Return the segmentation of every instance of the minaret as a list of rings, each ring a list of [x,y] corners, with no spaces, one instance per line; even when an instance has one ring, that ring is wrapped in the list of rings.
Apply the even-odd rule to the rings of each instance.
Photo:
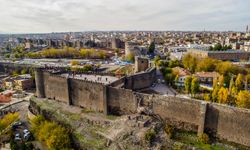
[[[247,24],[246,29],[246,33],[249,33],[249,29]]]

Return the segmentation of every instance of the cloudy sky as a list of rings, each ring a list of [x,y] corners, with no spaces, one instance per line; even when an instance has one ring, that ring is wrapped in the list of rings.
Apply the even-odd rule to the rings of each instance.
[[[7,32],[17,33],[38,32],[49,32],[72,31],[107,30],[205,30],[234,30],[243,31],[248,23],[250,26],[250,0],[0,0],[0,33]]]

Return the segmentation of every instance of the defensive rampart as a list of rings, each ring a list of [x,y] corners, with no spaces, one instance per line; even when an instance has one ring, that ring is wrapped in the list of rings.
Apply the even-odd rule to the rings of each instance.
[[[207,108],[206,120],[205,125],[205,129],[209,132],[215,133],[215,135],[221,139],[248,146],[250,147],[250,110],[231,107],[215,104],[209,104]]]
[[[100,112],[103,112],[104,110],[104,106],[105,94],[106,94],[105,90],[105,86],[99,83],[92,82],[75,79],[71,79],[73,78],[69,79],[70,98],[70,104],[72,105],[81,107]]]
[[[52,99],[66,103],[70,105],[73,105],[108,114],[113,114],[120,115],[127,114],[142,113],[158,117],[169,123],[173,124],[178,128],[196,132],[201,135],[205,131],[212,133],[216,136],[221,139],[240,144],[250,147],[250,110],[236,108],[195,100],[171,96],[166,96],[154,94],[147,94],[136,92],[135,89],[139,89],[145,87],[146,85],[150,86],[151,81],[145,81],[146,78],[142,79],[139,79],[142,74],[123,78],[115,82],[108,85],[71,78],[61,77],[61,76],[46,72],[36,71],[37,96]],[[145,73],[146,77],[154,78],[154,73]],[[134,84],[128,84],[128,82]],[[142,84],[142,86],[137,84]]]
[[[127,89],[138,90],[150,87],[155,81],[156,77],[156,69],[154,68],[149,69],[148,71],[144,72],[137,73],[137,74],[126,77],[125,82],[124,88],[125,87]]]

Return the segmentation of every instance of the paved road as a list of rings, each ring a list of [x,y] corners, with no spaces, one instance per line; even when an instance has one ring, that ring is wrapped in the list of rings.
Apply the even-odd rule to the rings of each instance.
[[[28,95],[23,98],[12,98],[12,101],[9,103],[3,104],[5,105],[0,106],[0,110],[3,109],[7,108],[13,105],[20,103],[24,101],[27,101],[28,103],[29,99],[33,96],[33,93],[28,93],[26,94]]]
[[[165,95],[175,95],[175,93],[170,87],[166,85],[161,83],[158,83],[153,87],[150,88],[160,94]]]
[[[162,74],[158,68],[156,73],[157,77],[157,81],[159,83],[156,83],[154,87],[151,87],[151,89],[159,93],[159,94],[168,95],[176,95],[177,93],[174,89],[164,83],[160,83],[165,80],[164,79],[164,78]]]

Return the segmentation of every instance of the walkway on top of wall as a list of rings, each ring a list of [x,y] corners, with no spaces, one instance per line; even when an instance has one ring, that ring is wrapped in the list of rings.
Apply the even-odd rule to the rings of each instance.
[[[66,77],[77,79],[88,81],[90,81],[98,83],[102,83],[106,85],[111,83],[119,79],[119,78],[113,76],[109,76],[93,75],[83,74],[69,75],[67,72],[66,74],[62,74],[61,76]]]

